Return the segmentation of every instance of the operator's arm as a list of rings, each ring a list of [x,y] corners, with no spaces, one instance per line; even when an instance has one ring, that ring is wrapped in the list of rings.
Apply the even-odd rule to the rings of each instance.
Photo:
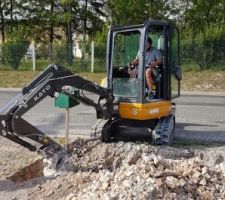
[[[140,50],[139,50],[135,59],[131,62],[130,63],[129,65],[131,66],[135,66],[139,65],[139,64]]]
[[[155,61],[154,61],[150,63],[149,67],[153,67],[157,66],[162,63],[161,60],[162,59]]]
[[[150,68],[153,67],[160,65],[162,63],[162,59],[160,51],[158,49],[154,49],[154,51],[152,52],[154,55],[155,61],[151,62],[149,65]]]
[[[139,64],[139,59],[137,58],[131,62],[130,65],[134,65],[134,66]]]

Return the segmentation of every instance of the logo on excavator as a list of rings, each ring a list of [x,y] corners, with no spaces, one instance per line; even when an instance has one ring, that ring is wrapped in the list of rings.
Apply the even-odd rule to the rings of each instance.
[[[38,101],[43,95],[47,93],[47,90],[48,92],[51,88],[50,85],[48,85],[40,91],[34,98],[34,101]]]

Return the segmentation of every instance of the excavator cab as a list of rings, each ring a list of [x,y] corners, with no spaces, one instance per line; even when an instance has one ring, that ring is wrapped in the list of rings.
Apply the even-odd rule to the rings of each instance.
[[[175,105],[172,99],[180,96],[180,87],[181,73],[179,53],[179,33],[177,28],[172,24],[168,22],[153,20],[147,20],[144,24],[124,27],[112,27],[108,34],[107,57],[107,87],[113,91],[115,102],[117,102],[119,107],[118,111],[120,116],[117,122],[112,123],[111,132],[117,132],[116,128],[125,126],[127,131],[131,127],[148,128],[153,136],[153,143],[159,144],[166,143],[171,143],[171,139],[170,135],[175,126],[175,117],[174,113],[175,109]],[[146,95],[148,90],[145,73],[146,68],[144,60],[147,47],[147,41],[148,37],[151,37],[153,46],[159,50],[161,55],[161,64],[154,69],[156,70],[153,75],[154,93],[153,98],[150,98]],[[130,76],[128,64],[138,56],[139,64],[135,68],[135,75]],[[161,129],[165,126],[171,126],[167,133],[162,133]],[[110,139],[109,135],[106,139]],[[159,131],[156,131],[156,127]]]
[[[180,79],[181,81],[180,72],[179,45],[179,33],[176,27],[168,22],[165,22],[153,20],[149,20],[142,25],[137,26],[119,27],[112,27],[109,33],[108,44],[108,59],[107,61],[108,87],[113,90],[113,94],[117,100],[126,102],[126,101],[145,104],[147,103],[172,99],[180,95]],[[145,67],[145,54],[147,46],[147,37],[151,37],[153,42],[152,46],[158,49],[161,54],[161,63],[159,67],[158,65],[156,74],[153,74],[155,95],[153,99],[146,98],[146,92],[148,89],[146,84]],[[139,64],[136,68],[136,76],[130,77],[128,63],[138,57],[139,55]]]

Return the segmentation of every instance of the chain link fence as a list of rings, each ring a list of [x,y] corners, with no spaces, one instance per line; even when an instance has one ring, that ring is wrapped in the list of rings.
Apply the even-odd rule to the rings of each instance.
[[[212,69],[221,70],[225,70],[225,45],[217,45],[216,43],[212,43],[199,45],[200,44],[191,43],[187,42],[189,43],[183,44],[181,46],[181,60],[182,66],[185,70],[189,71],[194,70],[199,70],[199,71],[203,70]]]
[[[34,64],[33,55],[35,54],[35,71],[41,71],[47,67],[48,65],[53,63],[60,64],[64,66],[77,73],[82,72],[106,72],[106,43],[102,44],[95,44],[93,49],[90,42],[84,45],[78,44],[73,45],[72,53],[69,57],[69,45],[65,43],[56,43],[51,46],[47,45],[35,45],[35,50],[33,51],[32,45],[23,42],[14,44],[10,43],[2,44],[0,50],[0,70],[28,70],[30,71],[34,69]],[[181,56],[181,63],[184,71],[197,70],[203,70],[210,69],[225,70],[225,45],[220,45],[217,47],[216,45],[202,46],[192,43],[187,43],[185,44],[181,44],[180,52]]]
[[[106,48],[103,48],[103,50],[97,46],[92,47],[91,43],[87,43],[80,48],[76,48],[79,44],[73,46],[71,53],[69,55],[69,45],[66,43],[58,43],[51,45],[38,45],[36,44],[34,49],[32,44],[27,44],[22,42],[20,43],[10,43],[12,44],[5,43],[0,46],[0,70],[19,70],[23,71],[28,70],[32,70],[41,71],[47,67],[48,65],[53,63],[62,65],[77,73],[82,72],[88,72],[92,71],[97,72],[106,72]]]

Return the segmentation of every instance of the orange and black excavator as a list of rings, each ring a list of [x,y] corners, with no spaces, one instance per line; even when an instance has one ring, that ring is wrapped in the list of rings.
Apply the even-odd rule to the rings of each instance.
[[[102,142],[110,142],[114,135],[132,129],[138,133],[142,129],[148,129],[151,136],[151,142],[156,145],[163,144],[171,144],[175,125],[175,104],[172,100],[180,95],[180,88],[181,72],[179,54],[179,33],[177,28],[172,24],[166,21],[148,20],[144,24],[122,27],[111,27],[108,34],[107,51],[107,78],[103,80],[101,86],[94,83],[78,75],[59,65],[51,65],[29,84],[23,88],[21,92],[6,105],[0,109],[0,135],[27,148],[32,151],[37,151],[47,158],[54,159],[54,168],[57,169],[65,158],[66,152],[60,145],[22,118],[23,114],[36,105],[47,96],[54,98],[60,93],[63,93],[77,102],[86,104],[95,108],[98,120],[95,127],[94,132],[100,131]],[[153,68],[154,95],[151,98],[147,96],[148,90],[145,74],[145,62],[146,42],[148,37],[152,38],[153,44],[161,53],[161,64]],[[139,54],[139,65],[135,66],[136,76],[130,76],[128,63],[137,56]],[[98,95],[99,97],[96,102],[82,94],[84,90]]]

